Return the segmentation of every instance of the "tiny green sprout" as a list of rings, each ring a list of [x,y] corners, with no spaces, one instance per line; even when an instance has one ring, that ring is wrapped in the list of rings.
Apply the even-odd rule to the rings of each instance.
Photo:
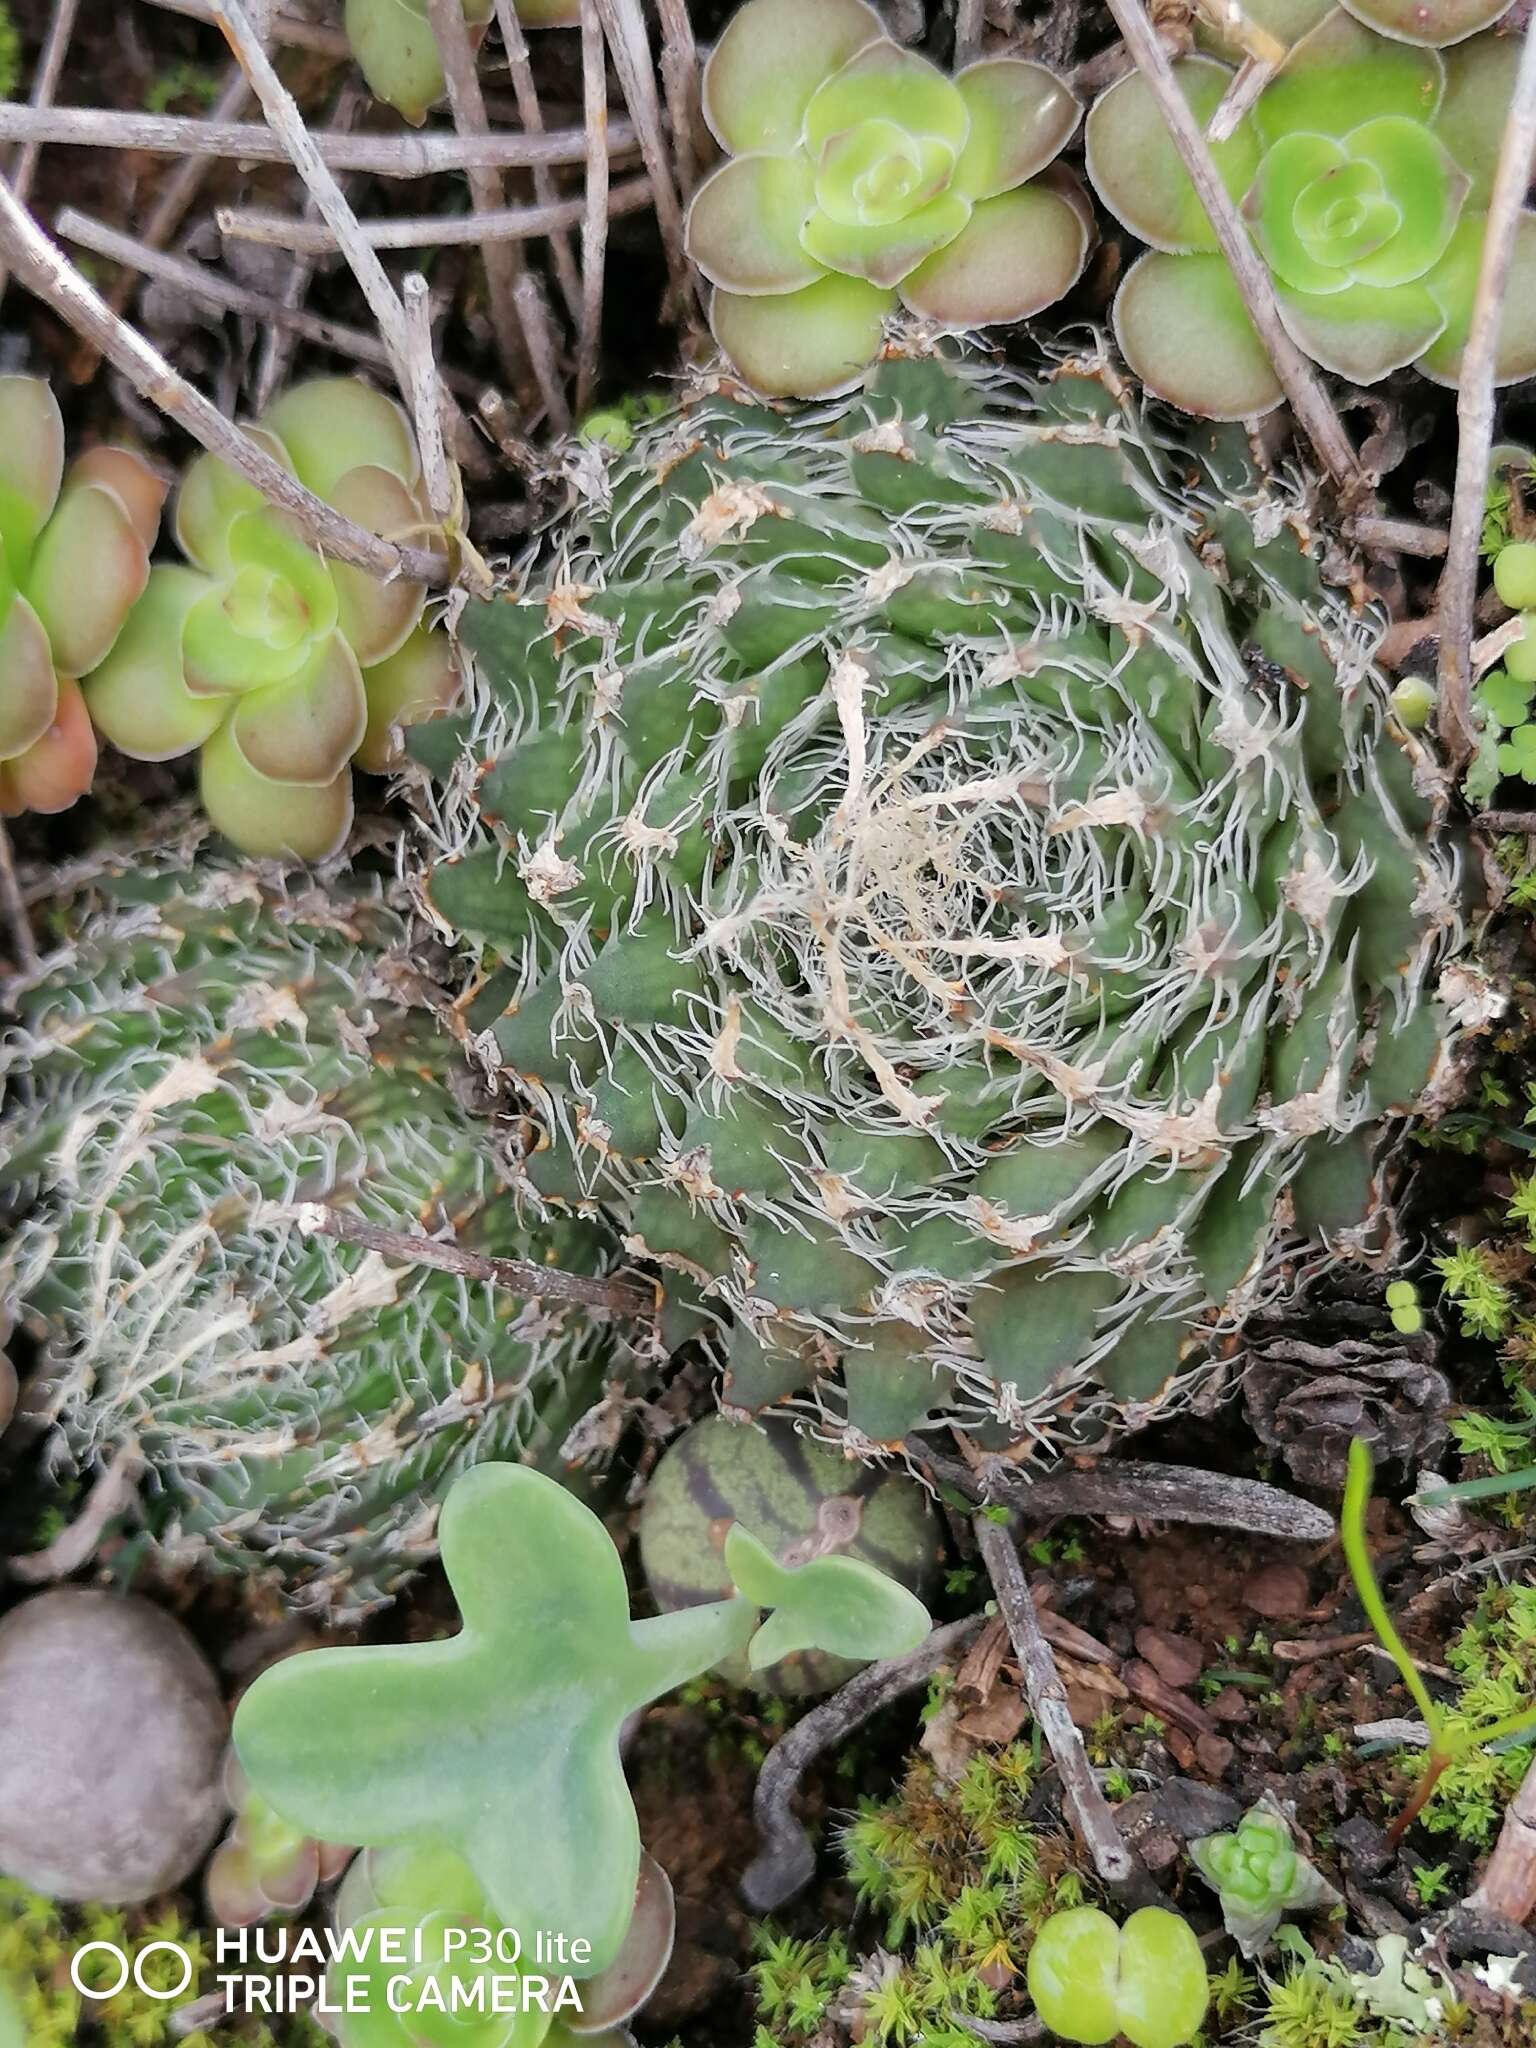
[[[1262,1801],[1245,1814],[1234,1831],[1215,1834],[1190,1842],[1190,1854],[1199,1872],[1218,1893],[1225,1925],[1246,1958],[1254,1956],[1266,1946],[1285,1913],[1339,1903],[1339,1895],[1308,1860],[1296,1850],[1289,1822],[1276,1807]]]
[[[1503,547],[1493,565],[1494,587],[1500,601],[1513,611],[1525,611],[1536,607],[1536,543],[1517,541]]]
[[[1011,55],[968,63],[953,79],[892,39],[866,0],[747,0],[727,24],[704,70],[703,114],[728,158],[694,194],[687,223],[688,252],[714,288],[710,324],[742,379],[766,395],[812,397],[853,389],[880,350],[883,320],[901,307],[943,327],[962,330],[1027,317],[1060,299],[1082,273],[1093,239],[1091,212],[1075,182],[1041,178],[1078,127],[1081,109],[1073,93],[1043,65]]]
[[[1423,1315],[1415,1285],[1407,1281],[1394,1281],[1387,1286],[1385,1298],[1393,1328],[1404,1336],[1416,1334],[1423,1329]]]
[[[1054,1914],[1041,1928],[1028,1958],[1027,1984],[1039,2018],[1061,2039],[1097,2048],[1122,2036],[1136,2048],[1179,2048],[1193,2039],[1205,2016],[1211,1991],[1201,1949],[1192,1929],[1181,1916],[1157,1906],[1139,1909],[1120,1927],[1099,1908],[1081,1907]]]
[[[792,1572],[729,1533],[732,1566],[751,1582],[753,1592],[633,1622],[622,1563],[600,1520],[562,1487],[529,1467],[486,1464],[461,1475],[445,1499],[439,1527],[442,1562],[462,1616],[462,1632],[449,1640],[317,1650],[282,1661],[257,1677],[235,1711],[234,1748],[253,1789],[279,1817],[316,1839],[460,1860],[483,1897],[488,1919],[529,1939],[536,1931],[586,1945],[580,1975],[598,1976],[618,1960],[635,1916],[641,1852],[638,1825],[619,1755],[619,1730],[630,1713],[749,1646],[759,1631],[759,1597],[790,1617],[781,1632],[817,1647],[823,1625],[845,1653],[881,1657],[909,1647],[928,1621],[912,1597],[851,1560],[823,1558]]]
[[[580,423],[579,438],[586,443],[605,445],[620,453],[627,452],[634,440],[634,427],[621,408],[610,408],[592,412]]]
[[[1402,678],[1393,690],[1391,697],[1392,706],[1400,722],[1408,729],[1414,731],[1422,729],[1427,723],[1437,701],[1437,692],[1429,680],[1419,676],[1410,675]]]
[[[1446,1863],[1432,1865],[1426,1864],[1418,1866],[1412,1873],[1413,1887],[1421,1903],[1427,1907],[1431,1906],[1448,1891],[1450,1880],[1450,1866]]]
[[[1369,1623],[1399,1671],[1431,1737],[1423,1770],[1411,1795],[1387,1832],[1388,1845],[1395,1848],[1427,1803],[1443,1773],[1461,1757],[1536,1725],[1536,1702],[1495,1719],[1454,1727],[1428,1690],[1386,1607],[1371,1557],[1366,1522],[1373,1481],[1373,1458],[1366,1440],[1356,1437],[1351,1444],[1347,1480],[1340,1518],[1341,1541],[1352,1578]]]

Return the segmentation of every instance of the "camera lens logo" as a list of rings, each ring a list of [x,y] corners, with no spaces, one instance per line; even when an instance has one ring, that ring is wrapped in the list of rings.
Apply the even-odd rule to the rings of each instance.
[[[102,2001],[117,1997],[131,1981],[142,1995],[152,2000],[167,2001],[181,1997],[190,1988],[195,1972],[192,1957],[182,1945],[166,1940],[150,1941],[131,1955],[117,1944],[98,1939],[81,1945],[70,1962],[70,1980],[77,1993],[86,2000]],[[161,1972],[151,1973],[145,1968],[160,1951],[175,1957],[183,1967],[180,1980],[169,1988],[156,1981]],[[85,1974],[86,1959],[99,1952],[111,1960],[100,1972],[102,1981],[96,1981],[97,1971]]]

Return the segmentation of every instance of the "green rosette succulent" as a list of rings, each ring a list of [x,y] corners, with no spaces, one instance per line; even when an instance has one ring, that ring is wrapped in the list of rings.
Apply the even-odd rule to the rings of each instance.
[[[1262,1802],[1246,1812],[1235,1830],[1201,1838],[1190,1843],[1191,1860],[1209,1885],[1218,1893],[1226,1929],[1247,1956],[1256,1955],[1266,1946],[1285,1913],[1340,1904],[1339,1895],[1309,1860],[1296,1849],[1290,1824],[1278,1808]]]
[[[711,314],[714,333],[741,376],[764,395],[810,397],[848,391],[859,382],[880,347],[883,320],[901,305],[952,330],[1023,319],[1060,299],[1080,275],[1093,237],[1092,216],[1076,184],[1037,182],[1079,125],[1080,105],[1065,84],[1039,64],[1011,57],[979,61],[951,77],[891,40],[866,0],[750,0],[730,22],[704,69],[705,118],[731,159],[702,184],[689,210],[688,253],[715,288]]]
[[[352,818],[351,766],[384,773],[397,763],[397,728],[451,701],[458,679],[449,639],[421,622],[427,587],[403,580],[387,583],[315,551],[255,488],[210,454],[190,468],[177,495],[174,531],[189,565],[156,567],[110,653],[86,680],[85,701],[97,730],[130,757],[161,761],[198,749],[200,790],[209,819],[241,852],[315,859],[334,853],[344,840]],[[311,380],[279,397],[252,434],[311,490],[368,529],[397,539],[420,533],[428,523],[416,446],[405,416],[395,404],[358,380]]]
[[[344,23],[353,54],[372,95],[397,109],[412,125],[419,125],[445,92],[445,76],[425,0],[346,0]],[[580,0],[516,0],[517,18],[525,28],[562,27],[580,24]],[[492,16],[493,0],[462,0],[462,11],[473,41],[477,44]]]
[[[1252,109],[1212,154],[1274,283],[1282,319],[1298,347],[1326,368],[1367,385],[1408,364],[1439,383],[1456,384],[1469,327],[1497,152],[1519,57],[1520,39],[1472,33],[1487,8],[1435,9],[1445,27],[1416,41],[1389,39],[1357,17],[1414,19],[1428,11],[1411,6],[1323,7],[1292,2],[1275,16],[1278,30],[1301,32]],[[1251,416],[1278,404],[1282,389],[1216,244],[1213,230],[1145,81],[1135,73],[1108,89],[1091,108],[1086,127],[1087,171],[1105,205],[1151,248],[1129,269],[1113,313],[1121,350],[1150,389],[1191,412],[1222,420]],[[1521,214],[1496,363],[1503,384],[1536,373],[1536,213]],[[1214,56],[1194,55],[1174,67],[1180,89],[1204,127],[1231,87],[1233,72]],[[1466,37],[1444,51],[1429,45]]]
[[[250,1785],[232,1751],[225,1762],[224,1791],[234,1817],[209,1861],[204,1879],[204,1895],[211,1917],[222,1926],[250,1926],[271,1915],[302,1913],[319,1886],[340,1877],[355,1853],[349,1846],[318,1842],[280,1818]]]
[[[77,680],[109,654],[149,576],[149,556],[156,539],[166,486],[139,456],[126,448],[101,445],[78,458],[66,471],[63,419],[48,382],[28,376],[0,377],[0,816],[65,810],[92,786],[98,748]]]

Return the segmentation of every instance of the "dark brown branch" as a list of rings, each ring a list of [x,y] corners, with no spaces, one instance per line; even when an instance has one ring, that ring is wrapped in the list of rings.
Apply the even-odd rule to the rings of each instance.
[[[807,1832],[790,1808],[804,1774],[817,1759],[847,1737],[884,1707],[927,1684],[929,1678],[980,1632],[985,1618],[978,1614],[933,1630],[925,1640],[906,1655],[870,1665],[788,1731],[771,1750],[761,1768],[754,1797],[754,1819],[762,1848],[742,1879],[742,1893],[749,1907],[758,1914],[777,1910],[804,1889],[815,1873],[816,1856]]]
[[[532,1299],[575,1303],[608,1311],[618,1316],[642,1318],[654,1315],[657,1297],[653,1288],[618,1277],[598,1278],[574,1274],[528,1261],[496,1257],[466,1249],[453,1242],[368,1224],[355,1216],[319,1203],[300,1203],[297,1220],[301,1229],[373,1250],[388,1258],[456,1273]]]

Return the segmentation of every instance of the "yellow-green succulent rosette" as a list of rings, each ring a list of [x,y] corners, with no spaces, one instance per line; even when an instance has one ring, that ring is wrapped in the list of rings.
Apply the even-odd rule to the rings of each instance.
[[[1426,9],[1407,0],[1263,0],[1248,12],[1258,25],[1294,39],[1273,79],[1231,133],[1212,147],[1217,166],[1273,282],[1282,319],[1299,348],[1325,368],[1366,385],[1408,365],[1441,383],[1456,383],[1470,322],[1497,153],[1520,51],[1520,39],[1477,32],[1490,16],[1486,0]],[[1122,352],[1149,389],[1191,412],[1223,420],[1251,416],[1278,404],[1282,390],[1145,81],[1134,74],[1108,89],[1089,112],[1085,135],[1088,173],[1104,204],[1150,248],[1130,268],[1117,296],[1114,321]],[[1521,215],[1495,366],[1500,383],[1536,373],[1536,212]],[[1235,76],[1217,57],[1196,54],[1174,67],[1180,88],[1202,127],[1208,127]]]
[[[1006,56],[970,64],[953,77],[892,41],[865,0],[749,0],[727,26],[704,71],[704,112],[729,159],[702,184],[689,210],[688,253],[714,287],[711,325],[740,377],[765,396],[818,397],[856,387],[880,348],[884,320],[900,306],[956,331],[1023,319],[1058,300],[1080,275],[1094,236],[1091,209],[1071,179],[1039,180],[1078,126],[1080,105],[1065,85],[1040,64]]]

